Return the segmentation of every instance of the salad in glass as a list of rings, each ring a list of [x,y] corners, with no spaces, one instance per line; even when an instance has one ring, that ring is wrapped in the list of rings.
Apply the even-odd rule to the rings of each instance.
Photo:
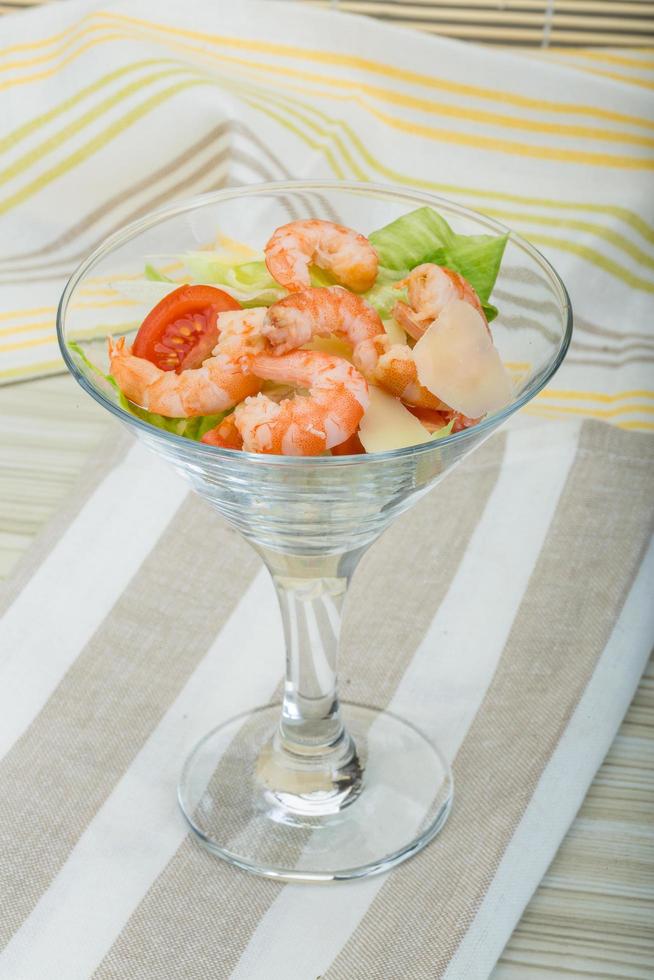
[[[290,456],[347,455],[392,450],[425,442],[471,426],[512,401],[512,382],[495,346],[489,325],[498,312],[489,302],[506,243],[506,236],[457,235],[435,210],[423,206],[366,237],[352,229],[325,219],[295,220],[274,230],[260,257],[232,239],[219,238],[219,248],[183,256],[193,281],[178,285],[148,263],[144,275],[161,290],[161,298],[142,322],[131,347],[125,337],[109,338],[110,382],[119,390],[122,407],[155,426],[221,448]]]

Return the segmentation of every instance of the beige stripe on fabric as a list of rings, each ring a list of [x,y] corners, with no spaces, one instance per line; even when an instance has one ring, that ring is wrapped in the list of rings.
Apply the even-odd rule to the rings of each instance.
[[[225,163],[238,162],[250,169],[265,181],[274,180],[275,174],[257,158],[229,146],[220,150],[191,173],[137,207],[103,233],[102,237],[88,243],[83,249],[59,259],[47,259],[22,265],[22,260],[32,255],[44,254],[76,239],[126,200],[149,188],[152,184],[182,168],[201,149],[212,142],[219,142],[225,133],[238,132],[252,143],[257,150],[263,145],[243,124],[224,123],[167,165],[108,201],[43,249],[20,256],[21,263],[12,271],[13,259],[0,260],[0,281],[14,281],[18,275],[21,283],[36,282],[63,278],[64,272],[24,275],[35,270],[45,270],[59,266],[67,270],[105,240],[107,235],[193,189],[197,192],[205,193],[221,189],[230,183],[229,174],[221,169]],[[292,220],[298,217],[288,199],[282,198],[281,202]],[[284,169],[284,177],[291,175]],[[214,179],[218,172],[219,180]],[[195,186],[200,180],[200,187]]]
[[[49,885],[89,823],[190,676],[255,575],[260,562],[250,547],[217,518],[207,504],[190,495],[113,608],[31,725],[0,764],[0,854],[0,948],[9,940]],[[70,608],[61,614],[75,615],[73,596]]]
[[[357,616],[346,616],[341,667],[341,691],[344,698],[367,703],[387,704],[443,598],[499,475],[505,440],[501,434],[492,439],[445,480],[441,486],[389,529],[363,562],[355,578],[349,608],[357,610]],[[152,980],[167,980],[174,975],[189,980],[229,977],[255,929],[283,885],[245,874],[208,855],[196,844],[187,838],[138,907],[93,977],[97,980],[142,976]],[[420,579],[398,576],[398,568],[412,567],[427,538],[435,559],[423,565]],[[456,511],[457,521],[439,521],[438,514]],[[176,935],[173,948],[168,940],[171,934]],[[138,974],[132,964],[138,961]]]
[[[380,980],[392,977],[420,980],[441,977],[481,903],[506,848],[606,644],[642,559],[647,529],[653,523],[654,439],[638,434],[626,433],[590,420],[583,425],[578,451],[543,549],[522,602],[492,684],[454,762],[455,805],[443,834],[418,857],[392,872],[359,926],[325,975],[325,980]]]
[[[6,257],[0,257],[1,265],[21,265],[26,259],[48,256],[52,265],[52,252],[74,241],[91,227],[99,222],[116,208],[125,204],[128,200],[152,189],[153,185],[178,171],[211,145],[220,141],[230,130],[230,122],[224,122],[212,128],[207,134],[187,148],[177,156],[143,178],[120,191],[87,214],[80,221],[66,229],[61,235],[35,250],[21,253],[13,253]],[[77,253],[65,260],[71,261],[86,254],[90,248],[81,253]],[[159,198],[144,205],[148,210],[152,209]],[[171,197],[176,188],[171,188],[165,191],[166,198]],[[31,265],[24,268],[36,267]],[[135,212],[130,218],[136,216]]]
[[[0,587],[0,617],[4,614],[63,535],[78,513],[113,466],[122,459],[130,445],[130,439],[120,426],[115,425],[90,456],[83,471],[67,499],[36,538],[29,549],[12,571],[9,579]]]
[[[59,259],[48,259],[20,266],[14,270],[2,268],[0,282],[10,282],[20,276],[20,283],[40,282],[48,278],[58,278],[66,273],[61,272],[53,276],[45,276],[39,273],[24,275],[22,273],[61,266],[67,271],[85,257],[105,240],[108,234],[112,234],[131,222],[170,202],[176,198],[192,190],[198,191],[197,184],[199,180],[204,191],[224,188],[227,182],[227,171],[225,166],[230,156],[229,148],[225,147],[206,160],[189,175],[169,186],[134,209],[126,216],[111,225],[102,235],[89,242],[80,250]],[[115,200],[107,203],[103,210],[107,213],[117,204]],[[208,186],[204,186],[203,178],[211,178]],[[78,235],[80,228],[75,228],[71,231]],[[219,180],[215,180],[216,174],[219,174]]]

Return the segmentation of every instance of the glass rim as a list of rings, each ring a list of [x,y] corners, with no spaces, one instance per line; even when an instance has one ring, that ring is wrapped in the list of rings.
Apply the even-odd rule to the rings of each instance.
[[[442,196],[399,186],[368,182],[321,179],[297,179],[266,182],[233,187],[194,196],[155,210],[113,232],[78,265],[67,282],[57,307],[56,324],[58,344],[66,366],[77,382],[89,395],[121,421],[187,450],[191,450],[212,459],[241,460],[259,464],[295,466],[344,464],[349,466],[404,458],[423,454],[496,428],[539,393],[559,368],[568,350],[572,334],[572,308],[567,290],[561,278],[549,261],[527,240],[499,221]],[[557,350],[546,368],[525,389],[520,396],[498,412],[488,416],[474,426],[435,440],[431,439],[417,445],[381,452],[337,456],[288,456],[258,453],[212,446],[186,438],[153,426],[114,403],[92,384],[75,362],[68,348],[64,332],[64,323],[70,299],[87,272],[116,247],[126,243],[162,221],[221,201],[282,191],[324,191],[340,190],[420,204],[444,205],[450,210],[480,222],[493,232],[507,234],[512,241],[535,260],[558,293],[566,322]]]

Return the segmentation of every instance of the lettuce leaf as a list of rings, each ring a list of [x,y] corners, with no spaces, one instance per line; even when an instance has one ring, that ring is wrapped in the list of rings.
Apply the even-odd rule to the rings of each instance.
[[[406,289],[402,287],[398,288],[396,285],[398,281],[408,275],[409,269],[399,271],[379,266],[377,277],[372,288],[363,294],[363,298],[374,307],[382,319],[390,318],[395,303],[400,300],[406,303],[408,299]]]
[[[169,418],[146,410],[130,402],[121,391],[119,398],[119,403],[125,410],[154,426],[177,435],[199,442],[205,433],[216,426],[228,415],[229,411],[211,415],[188,418]]]
[[[252,261],[236,264],[226,262],[224,252],[198,251],[179,256],[186,265],[194,282],[226,286],[228,290],[244,307],[267,306],[286,295],[286,291],[270,276],[263,260]]]
[[[433,262],[458,272],[470,282],[479,296],[489,321],[497,315],[497,309],[488,302],[498,274],[508,236],[476,235],[470,236],[455,233],[441,216],[430,207],[422,207],[399,218],[383,228],[370,234],[369,239],[377,251],[381,268],[380,273],[386,276],[389,270],[404,274],[423,262]]]
[[[149,411],[140,407],[129,401],[121,391],[113,375],[105,373],[89,359],[85,351],[76,342],[71,342],[67,345],[81,360],[86,367],[109,384],[118,393],[118,402],[124,410],[156,427],[180,436],[196,441],[200,441],[203,435],[222,421],[232,410],[216,414],[189,418],[170,418]]]

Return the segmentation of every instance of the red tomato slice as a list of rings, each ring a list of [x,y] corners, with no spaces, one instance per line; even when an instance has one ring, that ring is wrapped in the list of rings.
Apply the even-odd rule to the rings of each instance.
[[[208,285],[183,285],[165,296],[146,316],[137,333],[132,350],[134,355],[147,359],[164,371],[173,370],[178,373],[185,369],[199,367],[210,354],[218,341],[217,314],[224,311],[241,309],[240,304],[224,291]]]

